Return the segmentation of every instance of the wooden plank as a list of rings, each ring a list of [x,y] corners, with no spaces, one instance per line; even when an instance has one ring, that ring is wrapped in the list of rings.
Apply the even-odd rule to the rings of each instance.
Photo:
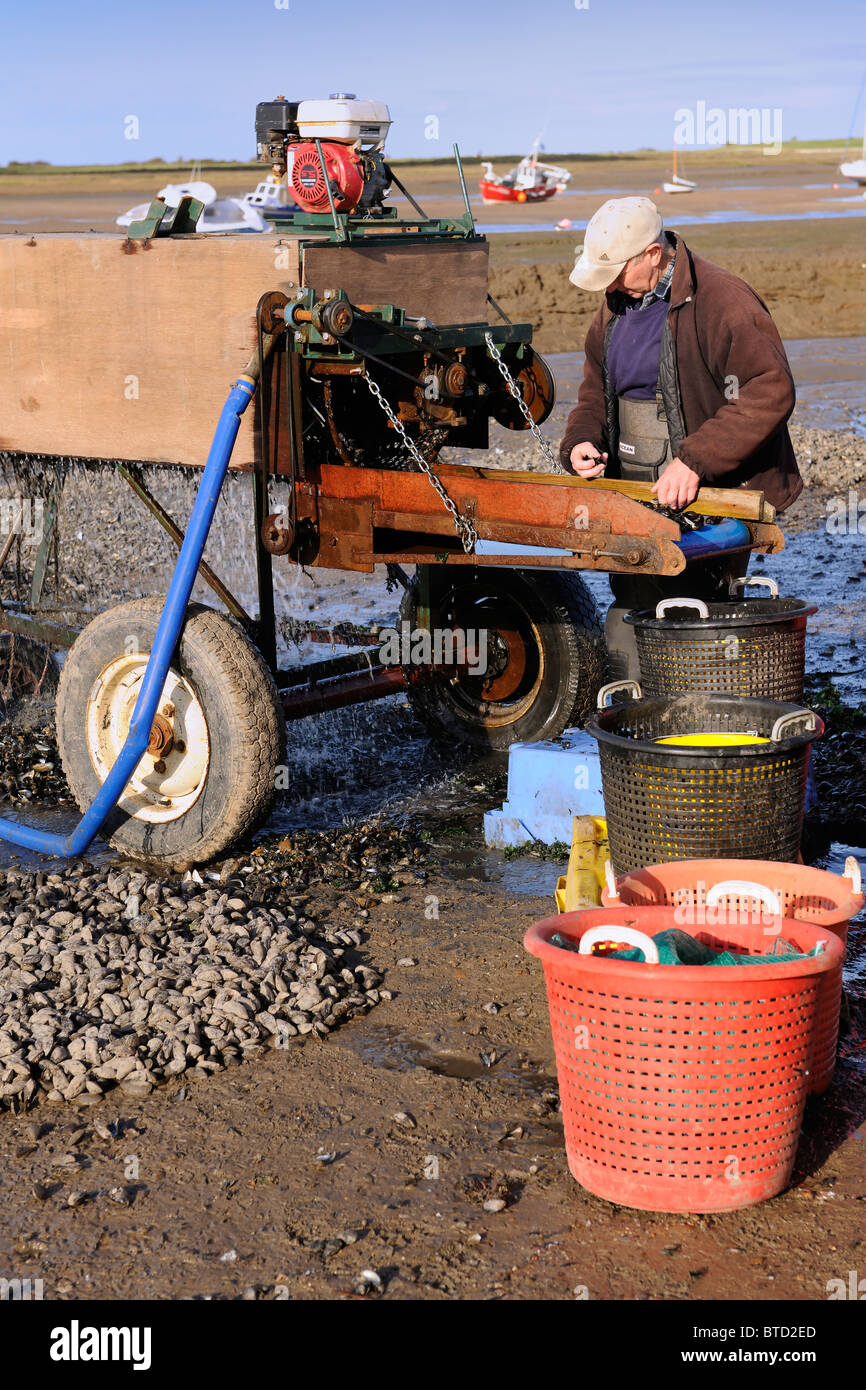
[[[746,489],[701,487],[695,500],[685,509],[704,515],[716,515],[771,523],[776,516],[775,508],[766,501],[762,492]],[[615,490],[636,500],[653,504],[657,502],[650,483],[632,482],[611,479],[602,481],[607,490]],[[581,480],[591,487],[603,483],[599,480]]]
[[[656,503],[651,484],[606,478],[588,480],[565,474],[528,472],[504,469],[489,469],[460,465],[444,465],[436,470],[442,476],[459,472],[472,472],[474,476],[487,479],[508,478],[520,481],[607,493],[615,492],[641,502]],[[705,487],[700,489],[697,498],[686,509],[704,515],[714,515],[771,523],[775,520],[776,512],[774,507],[766,501],[762,492],[740,488],[722,489]]]
[[[259,297],[268,290],[290,291],[300,280],[298,240],[266,233],[155,238],[149,243],[132,243],[112,234],[20,236],[0,235],[0,448],[23,452],[199,465],[205,462],[217,420],[231,382],[244,368],[256,343],[255,312]],[[255,410],[245,415],[232,462],[240,466],[254,462]]]
[[[343,289],[354,303],[391,303],[415,316],[425,316],[438,326],[487,321],[488,245],[486,241],[422,242],[406,245],[373,245],[341,246],[322,244],[305,245],[303,249],[303,284],[322,292],[326,289]]]

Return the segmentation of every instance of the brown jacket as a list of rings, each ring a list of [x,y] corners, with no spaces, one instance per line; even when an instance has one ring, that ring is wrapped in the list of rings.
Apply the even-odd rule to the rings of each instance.
[[[710,486],[740,486],[761,490],[778,511],[795,501],[803,485],[786,425],[796,402],[794,383],[781,339],[765,304],[744,281],[690,251],[680,236],[676,236],[677,256],[671,288],[670,307],[663,335],[659,378],[674,452]],[[617,476],[616,403],[608,386],[605,366],[609,334],[615,317],[606,296],[586,336],[584,376],[575,409],[570,413],[560,448],[561,461],[568,470],[571,448],[587,440],[609,455],[607,474]]]

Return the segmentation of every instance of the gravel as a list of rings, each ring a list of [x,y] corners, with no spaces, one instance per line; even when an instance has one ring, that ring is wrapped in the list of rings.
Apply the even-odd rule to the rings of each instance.
[[[794,424],[790,430],[800,470],[807,487],[836,491],[854,486],[866,480],[866,438],[851,431],[808,428]]]
[[[144,1096],[171,1077],[205,1077],[268,1047],[288,1047],[290,1038],[307,1035],[324,1037],[343,1020],[365,1012],[387,994],[379,971],[357,961],[360,930],[316,923],[287,904],[277,907],[254,901],[245,893],[206,882],[161,880],[131,868],[95,870],[85,861],[56,872],[8,869],[0,893],[0,1108],[24,1109],[41,1101],[91,1104],[116,1087],[128,1096]]]
[[[0,730],[0,805],[21,807],[29,804],[70,805],[75,804],[63,773],[52,726],[48,724],[34,728],[15,727],[7,723]]]

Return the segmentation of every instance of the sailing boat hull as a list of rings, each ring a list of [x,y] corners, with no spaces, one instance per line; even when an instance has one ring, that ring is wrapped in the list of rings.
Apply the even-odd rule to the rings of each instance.
[[[852,180],[860,186],[866,186],[866,159],[861,159],[853,162],[844,163],[839,166],[840,172],[845,178]]]

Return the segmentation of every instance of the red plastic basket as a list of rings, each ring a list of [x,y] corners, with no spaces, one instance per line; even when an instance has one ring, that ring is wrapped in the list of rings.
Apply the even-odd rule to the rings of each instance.
[[[635,870],[613,882],[611,875],[602,895],[602,904],[666,905],[674,908],[678,917],[691,911],[712,918],[715,909],[751,916],[758,901],[770,913],[764,923],[768,942],[778,931],[778,914],[814,925],[837,935],[844,946],[838,967],[823,976],[809,1094],[821,1094],[829,1087],[835,1070],[845,945],[850,920],[864,908],[860,868],[853,856],[848,858],[843,877],[800,864],[755,860],[682,860]]]
[[[840,965],[843,947],[837,936],[800,921],[784,920],[782,936],[804,951],[823,941],[823,954],[805,960],[730,967],[660,965],[579,954],[550,942],[556,932],[578,943],[594,927],[604,927],[604,937],[622,942],[631,928],[650,936],[675,924],[669,907],[605,907],[551,917],[529,928],[524,945],[544,966],[570,1172],[586,1189],[610,1201],[641,1209],[674,1212],[714,1212],[751,1205],[781,1192],[791,1176],[806,1098],[822,976]],[[749,954],[766,954],[767,940],[761,927],[721,922],[712,929],[690,931],[699,941]]]

